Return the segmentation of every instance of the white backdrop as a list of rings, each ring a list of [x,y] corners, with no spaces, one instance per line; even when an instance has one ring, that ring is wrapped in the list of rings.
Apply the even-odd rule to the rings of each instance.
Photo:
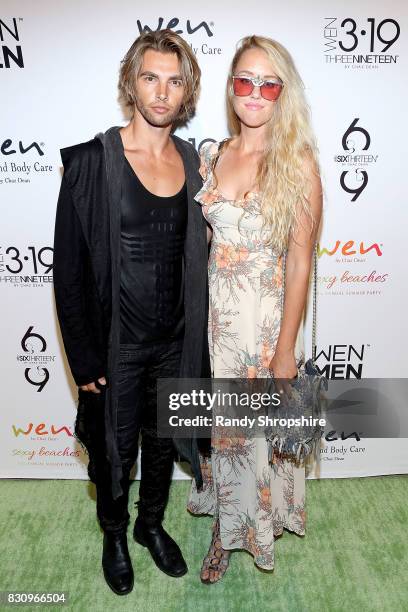
[[[274,37],[290,50],[304,81],[319,144],[325,193],[324,225],[320,240],[319,277],[318,365],[335,376],[407,377],[405,347],[407,343],[405,261],[407,212],[403,163],[405,158],[407,79],[407,6],[404,0],[347,2],[336,0],[285,3],[263,0],[256,3],[207,1],[204,6],[178,1],[172,4],[159,0],[149,10],[143,2],[103,0],[99,1],[2,0],[0,11],[0,72],[2,100],[0,151],[0,197],[1,205],[0,272],[2,363],[0,450],[0,477],[86,478],[86,457],[72,435],[75,414],[76,390],[66,364],[56,321],[52,287],[52,250],[55,210],[61,176],[60,148],[92,138],[96,133],[124,123],[117,101],[118,64],[142,27],[170,27],[181,32],[194,49],[203,72],[202,92],[196,117],[179,135],[198,147],[204,139],[222,140],[227,134],[224,107],[225,78],[238,39],[252,33]],[[408,472],[408,451],[405,439],[342,439],[339,431],[337,440],[323,444],[320,477],[344,477]],[[310,319],[306,323],[306,342],[310,343]],[[176,468],[175,477],[187,477],[184,471]],[[397,406],[401,414],[407,409],[404,401]]]

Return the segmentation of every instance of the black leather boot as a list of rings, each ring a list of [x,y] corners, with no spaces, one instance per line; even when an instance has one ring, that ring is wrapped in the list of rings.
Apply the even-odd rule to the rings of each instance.
[[[128,550],[127,539],[126,533],[122,533],[118,534],[105,532],[104,536],[103,547],[102,565],[105,579],[112,591],[119,595],[126,595],[132,591],[134,583],[134,574]]]
[[[188,569],[179,547],[176,543],[163,528],[161,524],[153,526],[147,525],[138,517],[135,522],[133,534],[135,541],[148,549],[157,567],[166,574],[173,577],[180,577],[187,573]]]

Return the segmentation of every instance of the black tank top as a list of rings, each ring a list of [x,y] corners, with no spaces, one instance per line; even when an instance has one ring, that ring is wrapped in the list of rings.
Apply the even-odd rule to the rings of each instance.
[[[133,170],[126,157],[122,182],[121,213],[121,261],[120,284],[120,318],[121,322],[120,343],[126,344],[148,343],[166,341],[181,338],[184,332],[184,261],[183,256],[185,233],[187,221],[187,197],[186,182],[176,195],[168,197],[155,196],[145,188]]]

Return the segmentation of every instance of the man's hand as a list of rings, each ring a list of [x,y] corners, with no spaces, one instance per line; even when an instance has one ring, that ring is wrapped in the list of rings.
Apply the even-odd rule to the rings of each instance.
[[[97,394],[101,393],[101,392],[96,386],[95,382],[91,382],[91,383],[84,385],[80,386],[79,388],[84,391],[89,392],[91,392]],[[98,383],[102,385],[106,385],[106,380],[103,376],[102,378],[98,379]]]

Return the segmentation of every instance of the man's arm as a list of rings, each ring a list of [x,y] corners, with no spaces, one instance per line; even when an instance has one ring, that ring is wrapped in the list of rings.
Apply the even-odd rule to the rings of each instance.
[[[76,384],[86,390],[98,392],[95,387],[94,382],[106,375],[103,360],[95,348],[93,339],[90,333],[85,306],[85,265],[89,254],[78,216],[72,201],[71,194],[64,176],[62,179],[57,208],[54,239],[54,289],[57,313],[68,361]]]

